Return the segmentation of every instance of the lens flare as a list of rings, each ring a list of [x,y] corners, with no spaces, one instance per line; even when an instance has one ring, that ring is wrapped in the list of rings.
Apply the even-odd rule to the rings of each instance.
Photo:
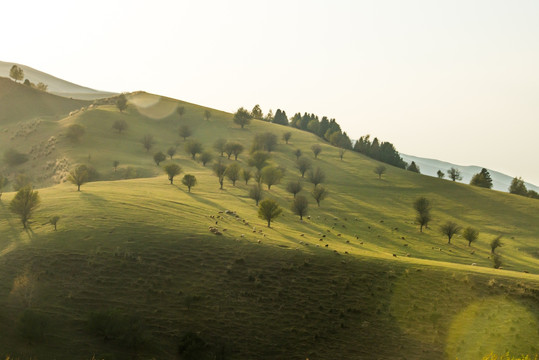
[[[140,114],[155,120],[163,119],[171,115],[176,111],[177,105],[175,102],[157,95],[150,94],[144,93],[136,93],[129,97],[129,103],[136,107]]]

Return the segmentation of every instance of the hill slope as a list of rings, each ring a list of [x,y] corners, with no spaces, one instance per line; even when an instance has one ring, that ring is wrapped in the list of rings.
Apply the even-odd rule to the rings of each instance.
[[[85,100],[92,100],[110,97],[116,95],[115,93],[96,90],[78,85],[58,78],[48,74],[24,65],[0,61],[0,76],[9,77],[9,72],[12,66],[16,65],[23,69],[25,78],[36,84],[42,82],[48,86],[48,91],[53,94],[69,98]]]

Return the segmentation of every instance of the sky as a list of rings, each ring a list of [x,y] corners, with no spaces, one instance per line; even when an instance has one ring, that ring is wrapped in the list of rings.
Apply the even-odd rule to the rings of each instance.
[[[290,117],[297,112],[307,112],[335,119],[353,140],[367,134],[392,143],[402,153],[468,165],[484,166],[539,185],[539,29],[539,1],[479,1],[388,0],[362,1],[329,0],[215,1],[23,1],[2,4],[0,60],[20,63],[83,86],[117,92],[142,90],[232,112],[243,106],[249,109],[259,103],[263,111],[284,109]]]

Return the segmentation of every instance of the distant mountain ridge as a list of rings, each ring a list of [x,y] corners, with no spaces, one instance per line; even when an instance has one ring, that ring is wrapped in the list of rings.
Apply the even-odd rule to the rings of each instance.
[[[23,69],[24,73],[24,79],[29,79],[31,82],[36,83],[42,82],[48,86],[48,92],[64,97],[82,100],[93,100],[101,98],[105,98],[117,95],[116,93],[97,90],[75,84],[58,78],[27,66],[15,63],[0,61],[0,76],[9,77],[9,72],[12,66],[16,65]]]
[[[404,154],[400,153],[401,157],[410,164],[413,160],[419,167],[422,174],[430,176],[437,177],[437,171],[440,170],[445,173],[445,177],[447,180],[447,172],[452,166],[460,171],[463,179],[460,182],[469,184],[473,175],[481,171],[482,167],[478,166],[464,166],[434,159],[424,158]],[[512,180],[514,177],[487,168],[493,181],[493,189],[496,190],[507,192]],[[539,187],[533,184],[526,182],[525,184],[528,190],[539,191]]]

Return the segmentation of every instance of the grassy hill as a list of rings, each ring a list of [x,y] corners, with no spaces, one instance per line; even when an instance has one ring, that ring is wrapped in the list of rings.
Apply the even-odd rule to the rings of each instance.
[[[379,163],[357,153],[347,152],[341,162],[338,150],[309,133],[256,120],[244,130],[233,124],[231,114],[145,93],[130,94],[128,111],[121,113],[112,105],[95,106],[43,122],[19,143],[33,146],[53,136],[58,140],[49,156],[64,165],[53,171],[59,180],[72,165],[83,162],[96,168],[103,180],[83,185],[80,193],[67,182],[38,190],[43,201],[27,232],[7,207],[15,193],[5,193],[0,204],[0,342],[0,355],[14,355],[23,358],[87,359],[91,357],[111,359],[143,358],[176,359],[181,336],[192,330],[209,344],[197,358],[258,359],[362,359],[366,358],[477,359],[491,351],[533,354],[538,353],[539,275],[538,219],[539,201],[445,181],[390,167],[381,180],[372,171]],[[210,166],[204,167],[183,151],[184,143],[176,131],[180,125],[189,125],[207,150],[218,137],[240,142],[247,148],[237,161],[245,167],[254,134],[269,131],[280,137],[284,131],[292,131],[290,144],[279,143],[270,161],[287,169],[285,178],[264,195],[277,201],[285,211],[269,228],[257,216],[257,207],[247,195],[249,187],[239,181],[234,188],[228,180],[221,191]],[[299,178],[293,153],[298,148],[328,175],[325,183],[331,194],[318,208],[311,199],[310,218],[302,221],[290,211],[291,195],[285,191],[285,183]],[[457,235],[449,245],[438,229],[448,219],[480,229],[480,239],[470,247]],[[47,321],[44,338],[29,345],[27,337],[21,335],[23,314],[29,309]],[[433,222],[422,234],[414,223],[413,200],[424,195],[433,202]],[[199,184],[188,193],[178,177],[171,186],[161,168],[172,161],[197,178]],[[92,313],[106,317],[123,329],[122,336],[87,329]],[[493,270],[488,242],[502,233],[503,270]],[[73,143],[64,137],[66,127],[76,123],[87,129],[80,141]],[[177,145],[178,155],[156,167],[153,154]],[[140,142],[144,134],[152,134],[156,145],[147,153]],[[127,120],[128,130],[121,134],[112,130],[113,122],[120,119]],[[319,142],[324,150],[315,160],[309,147]],[[57,232],[46,222],[53,215],[61,216]],[[45,162],[39,157],[22,166],[38,168]],[[10,124],[0,136],[10,136],[19,124]],[[218,227],[224,235],[210,234],[208,226]],[[313,185],[302,180],[307,198]],[[181,120],[175,110],[180,105],[186,108]],[[204,120],[204,110],[212,111],[210,121]],[[119,160],[120,168],[114,172],[112,161]]]

